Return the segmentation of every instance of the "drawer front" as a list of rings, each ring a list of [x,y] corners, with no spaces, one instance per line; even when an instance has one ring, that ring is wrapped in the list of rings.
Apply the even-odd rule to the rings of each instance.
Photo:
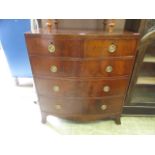
[[[124,101],[124,97],[113,97],[104,99],[98,100],[93,101],[95,102],[89,102],[88,111],[89,114],[106,114],[115,113],[119,113],[121,112]]]
[[[62,60],[54,58],[42,57],[30,57],[31,64],[34,76],[35,75],[46,75],[54,77],[63,77],[61,76],[68,77],[104,77],[123,76],[130,75],[134,61],[134,59],[133,58],[127,59],[113,59],[93,60],[80,60],[76,61]]]
[[[66,97],[100,97],[118,95],[124,95],[126,91],[128,84],[128,79],[107,80],[103,79],[89,79],[85,80],[73,79],[53,79],[35,78],[35,82],[37,90],[38,90],[38,94],[46,96]]]
[[[101,99],[75,99],[57,98],[53,98],[40,96],[39,99],[39,103],[42,111],[47,112],[58,115],[59,114],[67,115],[70,114],[76,115],[77,114],[111,114],[120,113],[124,101],[124,97],[117,97]]]
[[[53,37],[48,37],[44,38],[40,37],[28,37],[26,38],[27,46],[29,54],[30,55],[46,55],[56,57],[81,57],[83,50],[83,41],[79,39],[57,39],[56,37],[52,36]]]
[[[53,98],[40,96],[39,99],[39,103],[42,111],[46,112],[50,112],[54,114],[82,114],[87,112],[88,110],[88,103],[83,101],[83,100],[68,99],[62,98]]]
[[[116,40],[95,40],[91,39],[89,40],[85,40],[84,45],[84,57],[102,57],[111,56],[134,56],[136,51],[135,46],[136,48],[137,41],[133,39]]]

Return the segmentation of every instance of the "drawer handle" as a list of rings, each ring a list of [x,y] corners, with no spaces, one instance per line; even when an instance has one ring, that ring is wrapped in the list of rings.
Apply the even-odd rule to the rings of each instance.
[[[112,43],[109,47],[108,50],[110,53],[114,53],[116,51],[117,47],[116,45]]]
[[[104,86],[103,89],[104,92],[109,92],[110,91],[110,87],[108,86]]]
[[[53,91],[55,92],[59,92],[60,90],[59,86],[55,85],[54,87],[53,85]]]
[[[57,66],[53,65],[50,67],[50,71],[54,73],[57,72]]]
[[[105,71],[109,73],[113,71],[113,67],[111,66],[107,66],[105,70]]]
[[[106,110],[107,109],[107,105],[103,105],[105,104],[101,105],[100,109],[101,107],[101,110]]]
[[[50,53],[54,53],[55,51],[55,47],[51,42],[48,46],[48,50]]]
[[[58,110],[62,109],[62,106],[58,104],[57,105],[56,103],[55,108]]]

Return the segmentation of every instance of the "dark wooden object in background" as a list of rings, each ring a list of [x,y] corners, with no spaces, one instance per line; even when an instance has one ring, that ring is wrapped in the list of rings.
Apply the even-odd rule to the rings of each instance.
[[[139,50],[136,60],[135,70],[132,75],[131,85],[127,96],[125,104],[123,110],[123,114],[145,115],[154,115],[155,113],[155,99],[154,95],[155,87],[154,77],[155,73],[155,46],[153,40],[155,39],[149,39],[149,35],[147,35],[148,39],[147,41],[148,43],[147,45],[143,40],[140,44],[142,50]],[[149,32],[154,31],[155,25],[155,20],[153,19],[127,19],[126,22],[125,30],[129,30],[135,32],[139,32],[141,37],[141,38],[150,31]],[[138,82],[141,81],[140,83]]]
[[[141,20],[139,19],[127,19],[125,25],[125,30],[131,31],[134,32],[138,32],[139,31],[140,23],[141,25]]]
[[[42,122],[45,123],[47,115],[53,115],[64,118],[71,119],[78,121],[85,121],[110,118],[108,119],[114,119],[117,124],[120,124],[120,118],[123,105],[132,72],[135,59],[137,43],[138,43],[138,34],[126,32],[105,33],[102,31],[66,30],[58,30],[54,31],[48,32],[41,31],[35,34],[29,33],[25,34],[29,57],[39,100],[40,107],[42,115]]]
[[[124,25],[124,30],[133,32],[137,32],[140,33],[141,38],[146,32],[147,26],[147,25],[149,21],[150,20],[144,19],[126,19],[125,26]]]
[[[152,31],[147,33],[141,40],[139,45],[137,58],[134,69],[132,78],[131,79],[130,87],[129,88],[126,99],[126,102],[125,102],[127,106],[131,106],[130,110],[125,109],[126,111],[125,110],[126,113],[145,114],[155,114],[155,99],[154,95],[155,87],[155,77],[154,79],[155,71],[155,50],[155,30]],[[133,113],[133,110],[135,106],[135,110]]]

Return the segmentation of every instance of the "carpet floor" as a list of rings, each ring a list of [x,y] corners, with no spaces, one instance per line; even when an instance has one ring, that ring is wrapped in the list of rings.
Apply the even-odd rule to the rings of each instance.
[[[36,100],[36,95],[34,90],[31,86],[29,87],[13,87],[6,91],[6,92],[11,91],[10,95],[9,97],[4,95],[0,99],[4,98],[5,104],[0,104],[2,112],[0,113],[5,117],[1,117],[1,119],[3,118],[3,122],[8,122],[18,129],[20,129],[21,125],[27,127],[22,129],[24,130],[23,131],[29,128],[33,129],[32,128],[37,130],[38,134],[39,134],[40,129],[43,129],[42,132],[48,130],[48,133],[52,134],[73,135],[146,135],[155,134],[155,117],[152,116],[148,117],[125,117],[125,116],[121,118],[121,125],[116,125],[114,121],[112,120],[101,121],[97,121],[86,123],[79,123],[58,118],[52,116],[48,116],[47,119],[47,124],[41,124],[41,119],[39,105],[34,103],[33,101]]]

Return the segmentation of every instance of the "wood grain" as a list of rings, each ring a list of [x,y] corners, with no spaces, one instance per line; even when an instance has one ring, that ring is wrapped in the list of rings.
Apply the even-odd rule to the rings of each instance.
[[[132,57],[109,59],[90,60],[84,59],[86,60],[81,59],[77,60],[64,59],[39,56],[31,56],[30,59],[33,72],[35,76],[40,75],[42,75],[54,77],[110,77],[125,76],[130,75],[132,70],[132,66],[134,62],[134,58]],[[53,66],[54,66],[57,68],[56,72],[53,72],[49,69]],[[106,68],[109,66],[113,67],[111,72],[107,72]]]
[[[76,57],[80,58],[91,57],[98,57],[117,56],[131,56],[135,55],[135,49],[137,42],[137,40],[132,38],[133,39],[129,38],[129,39],[125,37],[124,38],[120,40],[119,38],[115,37],[114,37],[110,39],[97,39],[99,38],[93,39],[85,39],[80,36],[77,35],[77,38],[73,37],[74,38],[70,38],[70,36],[66,36],[63,40],[63,37],[59,36],[51,36],[43,37],[43,38],[39,36],[33,37],[26,37],[27,45],[28,50],[30,55],[46,55],[56,57]],[[108,50],[109,46],[113,43],[117,46],[117,48],[116,52],[112,53],[108,52]],[[48,46],[51,42],[55,47],[55,49],[56,49],[54,53],[50,53],[48,50]]]
[[[112,56],[110,57],[121,56],[131,56],[135,55],[135,48],[137,43],[135,39],[123,40],[113,38],[113,39],[106,40],[100,39],[97,40],[93,39],[86,40],[84,43],[84,57],[105,57]],[[116,51],[112,53],[109,52],[108,49],[111,44],[117,45],[116,46]]]
[[[25,36],[35,85],[39,99],[39,101],[42,117],[42,122],[46,124],[46,119],[47,115],[53,115],[64,118],[83,121],[101,119],[115,119],[116,124],[120,124],[120,117],[130,79],[132,72],[135,59],[137,43],[138,43],[138,33],[122,32],[107,33],[102,31],[69,30],[58,30],[60,29],[50,32],[40,30],[40,33],[26,33]],[[109,52],[109,46],[113,44],[117,47],[113,53]],[[56,49],[51,53],[48,48],[50,43]],[[112,71],[108,73],[106,67],[112,67]],[[50,68],[54,66],[54,71]]]
[[[40,96],[39,100],[39,104],[40,104],[42,110],[46,112],[49,112],[56,115],[62,115],[66,116],[79,114],[88,114],[86,115],[93,114],[107,114],[111,113],[112,114],[116,113],[120,113],[122,104],[123,104],[124,98],[125,97],[118,97],[99,99],[83,99],[85,98],[78,99],[74,100],[76,99],[57,98],[46,97]],[[106,105],[107,107],[107,109],[103,110],[101,108],[102,105]],[[57,105],[59,105],[62,107],[59,109],[57,109]]]
[[[114,79],[101,79],[103,78],[97,79],[91,79],[93,78],[87,79],[82,79],[80,80],[79,78],[73,79],[69,79],[63,78],[59,79],[51,78],[50,79],[44,78],[34,78],[38,94],[41,95],[47,96],[66,97],[100,97],[118,95],[124,95],[126,91],[128,84],[129,81],[128,78]],[[110,87],[110,91],[108,92],[104,92],[103,90],[104,86],[108,86]],[[53,91],[54,86],[58,86],[59,87],[59,91],[57,92]]]

